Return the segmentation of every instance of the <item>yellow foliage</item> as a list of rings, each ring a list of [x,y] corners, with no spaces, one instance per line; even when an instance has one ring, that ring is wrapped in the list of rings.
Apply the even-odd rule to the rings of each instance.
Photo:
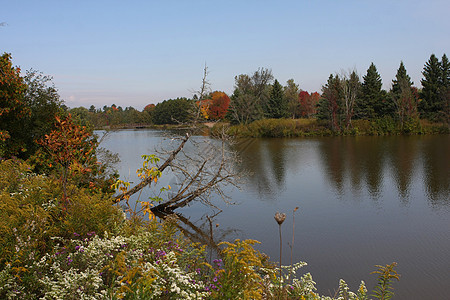
[[[218,292],[221,295],[213,295],[219,297],[236,297],[244,299],[262,299],[263,293],[263,288],[260,283],[263,279],[258,271],[260,268],[269,267],[267,261],[267,257],[262,254],[253,248],[253,245],[260,242],[253,240],[246,240],[242,241],[238,239],[233,243],[223,242],[218,245],[227,245],[222,251],[224,256],[225,268],[218,271],[217,275],[222,286],[222,289]]]
[[[204,119],[209,119],[209,106],[204,105],[204,107],[203,105],[200,109],[201,114]]]
[[[150,221],[154,219],[156,220],[156,216],[154,214],[151,209],[154,205],[147,201],[140,201],[144,215],[145,216],[148,212],[149,216],[149,219]]]

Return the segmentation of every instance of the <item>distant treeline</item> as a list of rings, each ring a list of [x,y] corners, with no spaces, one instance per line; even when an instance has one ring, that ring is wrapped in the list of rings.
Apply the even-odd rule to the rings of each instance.
[[[424,66],[420,89],[414,86],[403,62],[401,61],[389,91],[382,90],[382,80],[374,63],[371,63],[365,75],[361,77],[355,70],[339,74],[331,74],[321,90],[321,95],[317,92],[310,93],[303,90],[290,78],[283,87],[269,69],[261,68],[251,74],[242,74],[235,77],[235,85],[233,93],[230,97],[223,92],[218,91],[212,92],[206,91],[194,96],[190,99],[185,98],[169,99],[155,105],[149,103],[141,113],[132,107],[123,108],[114,106],[97,109],[92,105],[90,109],[76,108],[69,111],[83,120],[87,120],[96,127],[109,126],[119,126],[125,124],[169,124],[188,123],[193,121],[224,120],[233,124],[249,124],[255,121],[265,119],[286,119],[313,118],[324,121],[332,132],[343,132],[353,129],[353,120],[363,120],[372,121],[385,119],[401,128],[408,128],[417,124],[419,119],[427,119],[428,121],[448,124],[450,113],[450,89],[449,84],[450,64],[445,53],[440,61],[433,53]]]
[[[89,109],[84,107],[80,107],[69,109],[70,114],[77,119],[82,125],[91,126],[95,128],[113,127],[117,127],[131,125],[136,125],[134,126],[153,124],[151,113],[155,105],[149,105],[145,107],[143,111],[139,111],[132,107],[123,108],[114,104],[110,106],[104,105],[102,109],[98,109],[92,104]]]

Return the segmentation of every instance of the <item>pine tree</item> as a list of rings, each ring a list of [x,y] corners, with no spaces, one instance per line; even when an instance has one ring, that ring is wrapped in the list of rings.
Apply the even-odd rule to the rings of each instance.
[[[407,73],[406,69],[402,61],[401,62],[395,78],[393,82],[392,88],[390,92],[391,100],[394,105],[397,118],[400,123],[402,128],[405,122],[409,122],[416,119],[418,117],[417,112],[418,93],[416,88],[412,86],[413,84],[410,77]]]
[[[375,65],[372,62],[367,71],[367,75],[363,76],[362,91],[361,89],[362,94],[357,104],[357,117],[368,119],[372,119],[378,117],[382,115],[383,108],[382,89],[382,80],[380,75],[377,70]]]
[[[440,65],[441,66],[440,91],[439,90],[441,106],[440,107],[442,111],[443,115],[443,119],[450,123],[450,64],[446,54],[443,54],[442,59]]]
[[[269,118],[281,118],[286,117],[288,112],[287,108],[287,104],[284,95],[283,88],[280,83],[276,79],[274,83],[272,86],[272,88],[269,99],[266,106],[266,117]]]
[[[450,63],[446,55],[447,54],[443,54],[442,59],[440,64],[441,70],[441,76],[440,83],[443,87],[448,89],[450,86]]]
[[[396,95],[399,95],[401,92],[401,85],[405,84],[412,87],[413,83],[410,77],[407,73],[406,69],[402,61],[401,62],[399,68],[397,71],[396,77],[392,82],[392,88],[391,92]]]
[[[437,58],[433,53],[425,64],[424,69],[422,73],[424,77],[421,81],[423,87],[421,96],[422,100],[420,107],[421,112],[425,113],[426,116],[430,117],[429,113],[433,113],[439,110],[439,92],[441,85],[442,76],[441,75],[442,71],[441,67],[442,67]]]
[[[386,114],[398,115],[399,107],[399,99],[404,98],[405,93],[409,93],[409,89],[412,87],[413,83],[410,77],[407,73],[406,69],[402,61],[401,61],[400,65],[397,71],[395,79],[392,80],[392,85],[391,89],[389,93],[389,101],[387,101],[384,107],[385,113]]]

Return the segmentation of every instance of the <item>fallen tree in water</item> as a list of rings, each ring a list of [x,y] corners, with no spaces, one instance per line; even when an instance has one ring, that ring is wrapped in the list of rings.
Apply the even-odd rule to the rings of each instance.
[[[221,139],[214,140],[201,138],[197,140],[192,139],[188,133],[184,137],[180,138],[180,143],[176,149],[171,151],[162,150],[158,152],[158,156],[167,157],[163,163],[159,166],[156,165],[160,160],[154,156],[145,156],[148,160],[144,162],[144,167],[140,171],[141,182],[129,189],[122,188],[120,194],[115,197],[115,203],[126,200],[128,206],[128,199],[134,194],[140,192],[144,187],[156,184],[159,178],[168,167],[172,177],[173,175],[176,183],[169,187],[170,191],[169,198],[164,201],[160,198],[158,204],[153,207],[153,203],[147,206],[147,211],[156,212],[171,212],[178,208],[183,207],[196,200],[213,207],[216,206],[209,200],[212,193],[219,195],[225,202],[229,204],[229,199],[223,192],[222,188],[227,185],[237,186],[239,173],[234,171],[234,167],[238,159],[236,153],[227,149],[229,141],[223,134]],[[194,147],[188,151],[184,151],[185,145],[189,141],[189,147]],[[155,164],[156,166],[149,168],[149,162]]]

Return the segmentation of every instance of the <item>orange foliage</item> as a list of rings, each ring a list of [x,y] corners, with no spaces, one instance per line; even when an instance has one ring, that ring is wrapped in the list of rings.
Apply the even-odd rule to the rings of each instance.
[[[37,141],[47,152],[38,151],[35,158],[37,163],[49,170],[55,171],[59,174],[64,190],[64,200],[67,200],[66,186],[69,179],[76,182],[82,186],[85,186],[92,190],[100,188],[100,185],[109,184],[101,181],[100,174],[104,171],[101,165],[97,162],[96,151],[98,144],[97,140],[88,131],[85,126],[80,126],[74,123],[70,114],[64,118],[56,117],[55,130],[53,130],[41,140]]]
[[[144,111],[152,112],[155,108],[156,107],[155,104],[149,104],[144,107]]]
[[[51,131],[43,140],[38,141],[38,143],[45,147],[55,163],[64,167],[68,167],[75,162],[83,166],[82,172],[90,171],[88,165],[95,164],[96,160],[94,153],[95,152],[96,144],[95,140],[90,138],[91,134],[87,130],[85,126],[81,126],[74,124],[70,114],[66,118],[62,119],[56,116],[56,129]]]
[[[230,102],[230,99],[224,92],[216,91],[212,93],[211,98],[211,103],[209,106],[209,115],[210,119],[219,120],[224,118],[228,110]]]

